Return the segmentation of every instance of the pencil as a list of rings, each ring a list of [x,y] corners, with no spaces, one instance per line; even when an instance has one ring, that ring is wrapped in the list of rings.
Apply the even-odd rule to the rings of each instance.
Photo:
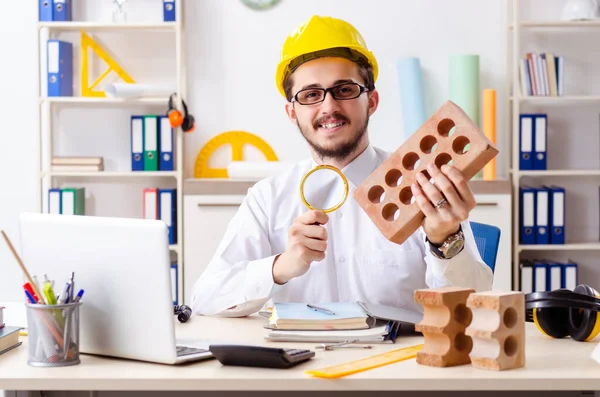
[[[43,296],[40,292],[36,284],[33,280],[20,258],[14,248],[8,237],[2,229],[0,231],[5,241],[22,270],[31,285],[32,288],[38,297],[42,297]],[[43,299],[40,299],[40,304],[44,304]]]

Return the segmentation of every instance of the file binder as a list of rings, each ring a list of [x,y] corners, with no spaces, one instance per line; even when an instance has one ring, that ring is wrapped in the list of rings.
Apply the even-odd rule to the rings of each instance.
[[[533,284],[534,292],[543,292],[547,290],[548,282],[547,277],[547,273],[548,273],[546,264],[538,261],[533,262]]]
[[[158,133],[157,116],[153,115],[144,115],[144,140],[144,145],[144,162],[143,166],[145,171],[158,171]]]
[[[547,291],[553,291],[558,289],[563,288],[563,282],[562,278],[563,274],[563,269],[564,265],[562,264],[551,261],[547,265]]]
[[[132,171],[144,171],[144,135],[143,116],[131,116],[131,145],[132,167]]]
[[[161,115],[163,116],[159,116],[159,123],[160,143],[159,170],[164,171],[174,171],[173,144],[173,129],[167,116]]]
[[[143,219],[148,219],[155,220],[159,219],[158,208],[158,190],[154,188],[148,188],[143,190]]]
[[[66,188],[61,190],[61,214],[70,215],[85,215],[85,188]]]
[[[53,21],[53,9],[54,5],[52,0],[39,0],[39,21],[45,22],[52,21]]]
[[[565,244],[565,232],[564,228],[565,224],[565,189],[557,186],[550,186],[550,224],[551,228],[550,239],[550,244]]]
[[[50,214],[61,214],[61,189],[49,189],[48,192],[48,211],[46,211]]]
[[[520,188],[520,214],[521,244],[535,244],[536,239],[535,238],[535,189],[530,187],[524,186]]]
[[[158,195],[159,219],[164,221],[168,227],[169,244],[177,244],[177,232],[176,193],[176,189],[158,189]]]
[[[533,120],[530,115],[520,114],[520,155],[519,168],[522,170],[533,170],[533,152],[532,154],[534,137],[533,134]]]
[[[535,152],[533,160],[533,170],[547,170],[547,158],[546,154],[547,150],[547,114],[538,114],[532,116],[535,122],[534,127],[534,140]]]
[[[525,260],[520,263],[520,290],[525,294],[534,292],[533,287],[533,262]]]
[[[563,271],[562,278],[563,282],[562,284],[562,288],[566,288],[573,291],[578,284],[578,265],[571,261],[567,261],[569,262],[563,265]]]
[[[163,18],[165,22],[172,22],[176,20],[175,0],[163,0]]]
[[[71,0],[53,0],[53,20],[62,22],[67,21],[72,21],[72,9]]]
[[[171,263],[171,280],[172,296],[174,305],[178,305],[178,268],[177,263]]]
[[[47,41],[47,94],[49,97],[68,96],[73,96],[73,47],[71,43],[64,41],[52,39]]]
[[[549,189],[544,187],[535,189],[535,202],[536,212],[535,227],[536,231],[535,236],[536,240],[536,244],[549,244],[550,239],[549,238],[548,222],[549,212]]]

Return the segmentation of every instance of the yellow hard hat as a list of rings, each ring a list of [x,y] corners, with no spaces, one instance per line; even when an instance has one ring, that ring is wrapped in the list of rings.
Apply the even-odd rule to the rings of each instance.
[[[276,70],[276,82],[279,92],[285,97],[283,83],[287,74],[304,62],[323,56],[340,56],[355,60],[363,56],[371,66],[375,82],[378,75],[378,66],[375,57],[367,48],[365,41],[356,28],[349,23],[340,19],[318,16],[314,15],[307,21],[290,33],[283,46],[281,58]]]

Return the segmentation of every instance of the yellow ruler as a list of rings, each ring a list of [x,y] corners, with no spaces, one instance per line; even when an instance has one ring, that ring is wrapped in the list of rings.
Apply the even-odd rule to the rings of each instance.
[[[306,373],[317,377],[328,378],[338,378],[355,373],[360,372],[393,363],[413,358],[415,358],[418,351],[422,350],[423,344],[420,344],[394,350],[362,359],[319,369],[307,370]]]

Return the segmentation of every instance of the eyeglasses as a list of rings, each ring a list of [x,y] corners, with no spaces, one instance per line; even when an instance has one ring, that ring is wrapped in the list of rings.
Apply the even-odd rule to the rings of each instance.
[[[311,105],[323,102],[328,92],[329,92],[335,100],[348,100],[357,98],[364,92],[368,92],[368,89],[356,83],[346,83],[344,84],[338,85],[328,88],[311,88],[300,90],[294,97],[294,101],[295,101],[302,105]]]

